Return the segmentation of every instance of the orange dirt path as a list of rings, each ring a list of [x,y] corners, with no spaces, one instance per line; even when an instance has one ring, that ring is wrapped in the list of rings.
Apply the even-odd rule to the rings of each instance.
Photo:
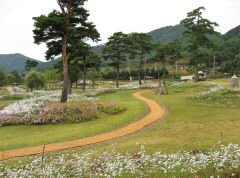
[[[45,145],[45,152],[50,152],[57,151],[70,148],[79,147],[106,141],[125,136],[133,133],[138,131],[151,124],[159,120],[164,116],[166,112],[165,111],[161,106],[154,101],[141,96],[141,93],[145,92],[146,91],[141,91],[141,92],[137,92],[133,94],[133,96],[145,102],[148,107],[149,107],[150,111],[147,115],[140,119],[121,128],[105,133],[94,136],[89,137],[76,140],[49,144]],[[0,152],[0,161],[3,160],[11,159],[11,158],[27,156],[34,155],[42,153],[43,149],[43,145],[39,145],[41,146],[35,146],[22,148],[20,149],[10,150],[2,152],[2,155]]]

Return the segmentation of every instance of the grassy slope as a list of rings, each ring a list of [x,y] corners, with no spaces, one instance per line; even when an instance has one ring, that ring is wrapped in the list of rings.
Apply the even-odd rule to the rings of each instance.
[[[107,148],[113,143],[116,143],[116,149],[119,151],[128,151],[132,152],[136,151],[140,148],[136,143],[145,144],[145,148],[149,152],[161,151],[170,153],[171,152],[175,152],[183,148],[186,150],[191,150],[196,149],[204,151],[207,150],[221,140],[221,131],[223,134],[223,144],[233,143],[240,144],[240,117],[240,112],[239,108],[222,107],[214,106],[206,106],[198,103],[194,103],[191,97],[193,94],[207,89],[202,86],[197,86],[199,87],[187,88],[170,89],[170,95],[166,96],[155,96],[153,90],[148,90],[151,92],[143,94],[145,97],[150,98],[166,106],[169,111],[169,115],[165,119],[160,121],[153,126],[145,130],[134,135],[105,143],[100,144],[83,149],[77,150],[81,152],[93,148],[97,150],[102,151]]]
[[[93,135],[115,129],[127,124],[132,121],[146,112],[146,109],[144,103],[136,99],[131,96],[134,91],[119,91],[115,93],[101,95],[100,98],[107,101],[113,101],[125,105],[128,109],[122,113],[115,115],[109,115],[101,113],[100,118],[96,120],[78,123],[72,124],[61,124],[49,125],[27,126],[16,126],[0,127],[0,148],[5,150],[15,148],[23,147],[33,145],[48,144],[46,143],[58,142],[66,140],[72,140],[84,137]]]

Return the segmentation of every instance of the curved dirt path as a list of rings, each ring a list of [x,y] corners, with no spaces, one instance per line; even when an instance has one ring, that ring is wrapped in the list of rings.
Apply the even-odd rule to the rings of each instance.
[[[138,131],[162,118],[165,114],[166,113],[164,109],[158,104],[154,101],[146,98],[140,95],[143,91],[140,92],[137,92],[133,94],[133,96],[145,102],[148,107],[149,107],[150,111],[147,115],[140,119],[121,128],[108,132],[94,136],[89,137],[80,139],[78,140],[62,142],[49,144],[45,145],[45,152],[50,152],[57,151],[70,148],[79,147],[87,145],[94,144],[121,137],[131,134]],[[3,160],[11,159],[11,158],[27,156],[33,155],[40,154],[43,152],[43,145],[39,146],[37,146],[27,147],[19,149],[5,151],[1,153],[0,151],[0,161]]]

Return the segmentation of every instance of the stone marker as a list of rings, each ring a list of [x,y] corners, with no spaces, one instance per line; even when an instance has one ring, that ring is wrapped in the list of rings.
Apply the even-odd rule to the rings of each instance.
[[[234,73],[234,75],[231,79],[231,88],[239,88],[238,78]]]

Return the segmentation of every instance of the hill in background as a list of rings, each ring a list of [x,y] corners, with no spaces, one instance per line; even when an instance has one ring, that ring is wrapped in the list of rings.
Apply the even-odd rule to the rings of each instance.
[[[15,70],[19,72],[22,72],[26,70],[24,70],[25,62],[28,60],[30,60],[38,62],[40,64],[44,62],[34,59],[33,59],[18,53],[15,54],[0,54],[0,67],[4,67],[5,71],[8,72]]]
[[[40,61],[35,59],[32,59],[21,54],[16,54],[0,55],[0,67],[2,66],[4,67],[6,72],[9,72],[13,70],[16,70],[20,72],[24,71],[24,68],[26,60],[33,60],[39,63],[36,69],[37,70],[43,70],[53,68],[53,65],[59,61],[60,60],[59,58],[53,61],[45,62]],[[186,42],[182,35],[182,34],[185,30],[185,26],[179,24],[178,25],[172,26],[168,26],[154,30],[148,33],[152,36],[152,41],[155,42],[159,41],[163,44],[165,44],[173,40],[173,39],[177,39],[184,44],[186,44]],[[216,35],[208,37],[215,41],[215,43],[220,44],[230,40],[240,40],[240,25],[236,27],[227,32],[226,34],[217,36]],[[92,51],[96,53],[100,56],[102,56],[102,50],[105,46],[103,43],[102,45],[94,46],[92,50]],[[107,62],[103,61],[103,65],[105,66]]]

